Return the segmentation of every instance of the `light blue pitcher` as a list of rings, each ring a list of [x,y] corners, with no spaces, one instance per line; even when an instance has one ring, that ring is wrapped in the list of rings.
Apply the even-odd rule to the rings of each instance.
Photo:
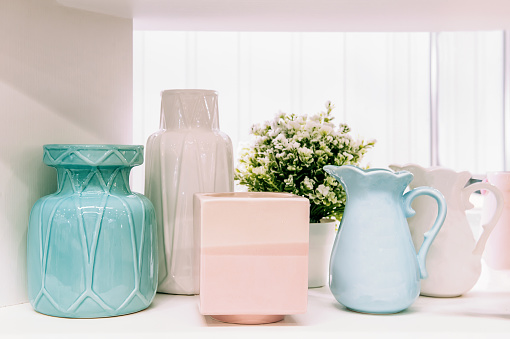
[[[446,216],[446,201],[440,192],[430,187],[419,187],[403,194],[414,175],[407,171],[395,172],[384,169],[373,169],[363,170],[354,166],[335,166],[329,165],[324,167],[325,171],[340,181],[347,194],[347,202],[333,248],[330,265],[330,288],[337,301],[346,307],[359,312],[380,314],[395,313],[405,310],[416,300],[420,292],[420,280],[427,277],[425,259],[430,246],[441,227]],[[422,246],[417,255],[412,241],[406,218],[413,216],[415,212],[411,207],[411,203],[418,195],[429,195],[438,202],[438,214],[430,231],[426,233]]]

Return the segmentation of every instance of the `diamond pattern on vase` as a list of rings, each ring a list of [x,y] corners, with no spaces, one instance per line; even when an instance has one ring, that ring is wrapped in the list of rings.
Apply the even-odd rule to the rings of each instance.
[[[129,189],[129,172],[132,164],[143,161],[140,157],[143,153],[142,146],[66,145],[51,145],[45,148],[45,162],[57,168],[59,188],[56,193],[39,200],[32,209],[28,235],[29,300],[36,311],[54,316],[84,318],[113,316],[139,311],[149,306],[155,294],[157,279],[157,265],[154,210],[151,202],[142,195],[132,193]],[[84,158],[91,162],[105,167],[83,165]],[[69,163],[71,156],[79,155],[73,163]],[[103,155],[98,154],[97,149],[102,149]],[[125,158],[120,151],[126,151]],[[93,155],[87,154],[91,148]]]
[[[98,245],[97,243],[96,258],[94,264],[93,282],[92,287],[94,292],[102,295],[105,302],[113,308],[118,308],[127,298],[135,288],[135,283],[138,279],[137,251],[135,238],[130,211],[122,207],[122,202],[116,199],[112,199],[109,204],[109,208],[103,215],[102,225],[100,234],[96,234]],[[96,272],[102,275],[100,279],[95,279]],[[122,245],[130,242],[131,246],[124,246]],[[115,290],[110,288],[112,284],[116,286]],[[111,255],[112,252],[116,252],[116,255]]]
[[[119,152],[129,164],[130,164],[138,160],[137,158],[141,156],[141,154],[140,153],[136,151],[124,150],[120,150]]]
[[[44,151],[44,161],[48,166],[67,165],[77,166],[81,165],[96,166],[134,166],[142,164],[143,160],[143,146],[104,145],[46,145]]]
[[[147,159],[145,193],[155,205],[158,226],[159,270],[159,292],[178,294],[198,294],[198,269],[195,243],[197,235],[193,229],[193,194],[199,192],[233,192],[233,152],[230,138],[219,130],[217,99],[217,92],[205,90],[170,90],[162,92],[161,130],[150,136],[147,145]]]
[[[74,209],[67,208],[73,203],[71,199],[63,201],[59,209],[55,208],[53,214],[52,222],[49,228],[45,239],[41,239],[44,247],[43,262],[43,272],[45,272],[43,286],[45,290],[42,294],[47,294],[57,304],[64,309],[68,309],[86,290],[86,267],[87,263],[83,259],[83,250],[80,238],[80,229],[76,227],[72,227],[72,224],[79,222],[79,217]],[[66,275],[60,275],[62,267],[66,267]]]

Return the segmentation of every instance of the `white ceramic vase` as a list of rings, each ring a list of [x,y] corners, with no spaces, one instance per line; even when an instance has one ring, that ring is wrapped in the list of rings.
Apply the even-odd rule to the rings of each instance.
[[[161,119],[160,130],[149,137],[147,143],[145,189],[145,195],[153,202],[156,212],[158,229],[159,267],[159,281],[158,292],[177,294],[199,294],[198,278],[198,259],[195,254],[195,235],[193,231],[193,194],[200,192],[232,192],[234,183],[233,178],[233,150],[230,138],[219,130],[217,92],[210,90],[167,90],[162,92]]]
[[[421,284],[421,294],[434,297],[456,297],[468,292],[477,282],[481,273],[481,257],[488,238],[502,212],[502,195],[496,187],[487,183],[477,183],[466,186],[472,175],[467,171],[457,172],[450,169],[438,167],[424,168],[418,165],[410,164],[403,166],[390,165],[393,170],[406,170],[413,174],[414,178],[410,185],[411,189],[421,186],[430,186],[440,191],[445,197],[447,204],[447,215],[441,230],[430,248],[426,263],[426,267],[429,274],[428,278],[423,280]],[[469,224],[465,211],[474,207],[469,201],[470,196],[473,192],[483,189],[491,191],[499,202],[497,211],[492,215],[491,220],[482,226],[483,231],[478,240],[476,240]],[[410,230],[415,248],[419,248],[424,239],[424,234],[432,224],[436,215],[437,205],[430,199],[421,198],[413,202],[412,207],[415,211],[416,215],[408,219]]]
[[[309,228],[309,253],[308,276],[308,287],[311,288],[321,287],[328,284],[329,267],[330,257],[336,233],[336,220],[330,219],[321,219],[320,223],[310,223]]]

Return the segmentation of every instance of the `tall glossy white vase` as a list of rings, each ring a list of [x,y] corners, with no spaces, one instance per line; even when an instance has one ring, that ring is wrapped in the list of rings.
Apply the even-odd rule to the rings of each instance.
[[[193,229],[193,194],[200,192],[232,192],[234,184],[233,177],[233,150],[230,138],[219,130],[217,92],[210,90],[164,90],[162,94],[161,117],[160,130],[149,137],[147,143],[145,189],[145,194],[155,206],[158,227],[159,269],[159,279],[158,292],[177,294],[199,294],[198,267],[198,238]]]

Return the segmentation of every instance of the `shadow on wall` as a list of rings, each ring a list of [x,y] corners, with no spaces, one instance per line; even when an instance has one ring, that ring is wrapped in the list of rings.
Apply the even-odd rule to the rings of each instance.
[[[84,129],[89,131],[109,143],[131,142],[132,108],[132,22],[128,20],[66,8],[51,0],[3,0],[0,7],[0,80],[21,92]]]
[[[26,234],[30,210],[37,199],[56,190],[56,171],[43,164],[43,145],[50,143],[132,143],[132,22],[128,20],[69,9],[61,6],[52,0],[1,0],[0,5],[0,101],[0,131],[2,138],[0,145],[0,246],[0,307],[27,301],[26,286]]]

